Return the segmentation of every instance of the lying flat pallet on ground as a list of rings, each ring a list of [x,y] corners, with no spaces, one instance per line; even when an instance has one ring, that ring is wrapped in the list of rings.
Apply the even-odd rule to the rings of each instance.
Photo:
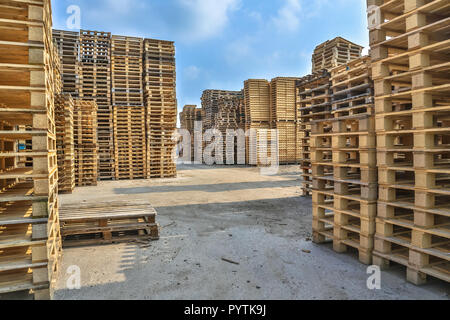
[[[61,234],[63,238],[63,247],[90,245],[98,245],[125,242],[130,242],[138,240],[159,240],[159,226],[156,222],[157,213],[150,203],[142,201],[118,201],[116,202],[110,202],[85,205],[81,204],[63,206],[60,210],[61,226]]]
[[[393,1],[369,0],[368,5],[378,8],[373,18],[382,18],[370,30],[373,80],[375,84],[375,98],[377,149],[379,172],[379,196],[375,238],[374,263],[386,269],[392,262],[406,266],[408,281],[418,285],[426,282],[428,276],[450,282],[450,134],[450,87],[449,78],[450,64],[448,58],[450,51],[450,5],[448,0],[420,1]]]

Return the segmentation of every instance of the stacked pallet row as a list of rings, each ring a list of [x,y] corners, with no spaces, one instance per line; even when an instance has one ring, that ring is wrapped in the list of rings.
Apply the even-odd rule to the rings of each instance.
[[[177,120],[176,79],[175,54],[175,47],[173,42],[160,40],[148,39],[144,39],[144,99],[146,108],[147,136],[147,178],[167,178],[176,177],[176,165],[174,157],[175,146],[176,142],[174,138]]]
[[[0,168],[0,294],[19,291],[31,290],[35,299],[49,299],[58,268],[58,262],[61,252],[61,241],[58,212],[58,180],[54,101],[55,79],[55,61],[52,38],[52,21],[51,4],[49,0],[29,1],[0,0],[0,26],[2,30],[0,34]],[[17,167],[18,158],[25,155],[32,160],[32,167]],[[19,141],[32,141],[30,151],[18,147]]]
[[[376,154],[375,121],[373,99],[373,86],[370,73],[370,57],[363,57],[331,70],[332,94],[332,105],[331,116],[323,120],[313,121],[312,132],[313,193],[314,237],[315,243],[322,243],[329,239],[333,240],[333,247],[336,252],[346,252],[349,246],[359,251],[359,260],[363,263],[368,264],[372,263],[372,256],[375,228],[375,221],[377,205],[377,179]]]
[[[244,135],[245,123],[242,118],[241,105],[242,98],[238,96],[234,97],[225,97],[218,100],[218,112],[215,119],[215,129],[222,134],[223,142],[223,156],[218,158],[222,158],[224,164],[245,164],[245,140]]]
[[[75,182],[77,187],[86,186],[96,186],[98,177],[98,155],[97,132],[97,104],[93,101],[74,100],[74,135],[75,157]]]
[[[370,34],[373,75],[375,86],[376,125],[378,146],[379,184],[379,195],[375,242],[374,263],[385,268],[392,262],[407,266],[407,279],[416,284],[424,283],[429,275],[450,282],[450,165],[450,89],[449,76],[450,64],[448,58],[450,51],[450,3],[444,0],[426,1],[393,1],[369,0],[371,28]]]
[[[301,189],[304,196],[312,195],[312,173],[311,150],[311,126],[312,121],[323,119],[329,117],[331,105],[330,86],[330,74],[324,70],[305,77],[296,82],[296,94],[297,116],[299,128],[297,132],[298,138],[298,144],[299,158],[302,180],[302,184]]]
[[[110,59],[111,55],[111,34],[106,32],[89,31],[81,30],[79,43],[80,49],[80,64],[79,68],[80,76],[80,86],[79,95],[80,99],[85,100],[95,101],[98,107],[97,113],[99,160],[98,167],[100,180],[112,180],[115,176],[114,152],[113,135],[113,112],[111,102],[111,63]]]
[[[59,193],[72,193],[75,187],[75,160],[74,133],[74,122],[73,118],[74,106],[74,102],[70,94],[57,94],[55,98],[56,138],[58,161],[58,183]]]
[[[340,37],[325,42],[317,46],[314,51],[312,61],[313,66],[312,73],[319,72],[324,69],[328,70],[346,63],[354,59],[361,57],[363,47],[360,46]]]
[[[114,106],[114,126],[115,152],[116,180],[122,180],[145,179],[147,174],[146,151],[145,113],[145,109],[141,106]]]
[[[246,120],[245,128],[248,135],[246,139],[246,164],[253,165],[264,166],[269,165],[275,156],[274,152],[277,153],[277,135],[272,131],[271,118],[271,97],[270,84],[267,80],[257,79],[250,79],[244,82],[245,121]],[[272,148],[272,141],[275,147],[276,148]]]
[[[114,118],[114,144],[115,166],[115,179],[119,180],[126,179],[144,179],[147,175],[147,163],[145,109],[143,102],[143,88],[142,77],[143,65],[142,61],[143,43],[143,39],[130,37],[117,36],[113,35],[112,38],[111,57],[112,83],[112,98]]]
[[[71,94],[73,98],[77,98],[79,93],[78,57],[79,43],[79,33],[77,32],[57,30],[53,30],[53,38],[56,43],[56,47],[59,54],[61,67],[62,85],[62,92],[64,93]]]
[[[278,148],[279,164],[290,164],[297,163],[297,134],[296,111],[296,91],[295,87],[297,78],[276,78],[271,80],[270,89],[271,87],[270,113],[272,127],[278,129]]]

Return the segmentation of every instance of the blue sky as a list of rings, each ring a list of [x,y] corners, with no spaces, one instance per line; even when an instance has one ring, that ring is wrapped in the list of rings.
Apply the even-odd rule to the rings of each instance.
[[[78,5],[81,9],[81,28],[112,32],[113,34],[154,38],[176,41],[177,55],[177,93],[179,111],[186,104],[196,104],[200,106],[200,98],[203,90],[208,89],[239,90],[243,87],[243,81],[250,78],[261,78],[270,79],[279,76],[303,76],[311,73],[311,57],[314,47],[320,43],[338,36],[368,47],[368,36],[365,6],[366,0],[94,0],[52,0],[54,27],[60,29],[67,29],[66,19],[70,16],[66,12],[69,5]]]

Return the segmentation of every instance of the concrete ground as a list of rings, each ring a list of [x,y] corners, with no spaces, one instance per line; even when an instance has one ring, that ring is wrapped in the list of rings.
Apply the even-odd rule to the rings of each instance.
[[[178,179],[163,180],[102,182],[96,187],[77,188],[73,195],[61,195],[61,204],[128,199],[145,199],[150,201],[158,212],[158,221],[161,226],[161,239],[147,246],[140,244],[123,244],[65,249],[55,299],[449,299],[450,286],[438,280],[432,280],[426,285],[418,287],[406,282],[406,270],[399,266],[382,273],[381,290],[368,290],[367,285],[367,266],[360,264],[355,253],[339,254],[332,251],[331,245],[317,245],[310,242],[311,232],[312,209],[311,198],[301,197],[299,193],[300,177],[296,166],[282,167],[276,176],[262,176],[257,168],[217,166],[180,166]],[[65,271],[74,264],[81,269],[81,290],[68,290],[66,284],[70,274]],[[224,258],[240,264],[225,262]]]

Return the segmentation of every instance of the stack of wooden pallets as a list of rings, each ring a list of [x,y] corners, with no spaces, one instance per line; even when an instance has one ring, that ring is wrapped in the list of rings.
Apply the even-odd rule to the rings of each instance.
[[[58,163],[58,181],[59,193],[72,193],[75,187],[75,158],[74,135],[74,121],[73,123],[74,102],[70,94],[59,94],[55,96],[55,114],[56,136]]]
[[[354,59],[361,57],[363,47],[353,43],[347,40],[340,37],[325,42],[317,46],[314,51],[312,61],[313,68],[312,73],[319,72],[324,69],[328,70],[346,63]]]
[[[218,112],[215,119],[215,128],[221,133],[223,145],[222,149],[223,153],[223,157],[218,157],[222,159],[221,163],[230,165],[239,164],[245,164],[245,138],[244,134],[245,125],[245,121],[242,121],[240,106],[241,106],[242,97],[237,96],[235,97],[223,97],[218,100]]]
[[[191,161],[194,161],[195,157],[195,137],[194,133],[195,129],[195,122],[202,121],[202,109],[197,107],[196,105],[186,105],[183,110],[180,114],[180,119],[181,129],[188,131],[190,135]]]
[[[61,208],[61,231],[63,238],[64,247],[88,245],[96,245],[134,241],[159,240],[159,226],[156,222],[157,213],[149,203],[137,201],[117,201],[111,202],[85,205],[81,204],[71,205],[66,205]]]
[[[115,167],[116,180],[122,180],[145,179],[147,174],[145,124],[145,109],[141,106],[114,106],[114,123]]]
[[[277,129],[278,133],[278,148],[279,164],[290,164],[297,163],[297,134],[296,111],[296,95],[295,87],[297,78],[282,78],[278,78],[272,79],[270,86],[271,90],[270,111],[271,123],[272,127]]]
[[[271,121],[270,83],[266,80],[260,79],[250,79],[244,82],[245,123],[246,122],[245,128],[247,133],[246,144],[246,163],[250,165],[255,165],[264,166],[269,165],[275,156],[273,152],[277,153],[278,149],[272,151],[272,139],[276,148],[277,138],[272,126]]]
[[[177,117],[176,82],[175,55],[175,47],[173,42],[160,40],[148,39],[144,39],[144,98],[147,116],[147,178],[167,178],[176,177],[176,165],[174,157],[175,146],[176,142],[174,136],[176,127]]]
[[[331,99],[331,90],[330,75],[327,71],[323,70],[320,72],[306,76],[296,82],[296,94],[297,120],[299,127],[297,134],[297,146],[299,154],[299,158],[302,180],[302,195],[307,196],[312,194],[312,174],[311,151],[311,125],[312,121],[324,119],[330,117]]]
[[[98,107],[97,116],[98,131],[97,131],[99,152],[98,177],[101,180],[109,180],[115,177],[114,153],[113,136],[113,114],[111,102],[111,34],[107,32],[81,30],[79,43],[80,49],[80,64],[79,62],[80,82],[79,95],[81,100],[90,100],[95,101]]]
[[[119,180],[124,179],[143,179],[147,177],[147,163],[146,128],[145,117],[146,115],[143,98],[143,84],[142,80],[143,62],[142,58],[143,46],[143,39],[130,37],[117,36],[113,35],[112,38],[111,59],[112,85],[112,98],[114,118],[114,144],[115,166],[115,179]]]
[[[55,81],[54,67],[56,69],[52,37],[52,23],[51,4],[49,0],[26,1],[0,0],[0,75],[0,164],[0,294],[18,291],[32,290],[36,299],[49,299],[51,295],[51,288],[56,276],[61,249],[61,242],[58,209],[58,181],[54,99]],[[32,167],[17,167],[18,158],[24,155],[31,159]],[[32,141],[30,151],[18,147],[19,141]]]
[[[450,53],[450,4],[447,0],[424,1],[393,1],[369,0],[371,28],[370,34],[373,76],[375,87],[376,128],[378,142],[379,190],[378,213],[376,228],[374,263],[385,268],[392,262],[407,266],[407,280],[420,285],[430,276],[450,282],[450,164],[450,86],[449,79],[450,63],[448,58]]]
[[[241,95],[240,91],[213,90],[212,90],[204,90],[201,98],[202,106],[202,110],[203,130],[205,131],[209,129],[213,129],[215,127],[215,123],[216,115],[218,112],[219,105],[218,104],[219,99],[224,98],[229,98],[236,97]]]
[[[377,202],[377,179],[376,156],[375,121],[373,101],[373,84],[370,78],[370,60],[367,56],[331,70],[332,92],[332,110],[329,117],[312,123],[313,204],[314,234],[314,241],[319,244],[329,239],[333,240],[334,251],[345,252],[349,246],[358,250],[360,261],[366,264],[371,264],[374,239]]]
[[[79,41],[79,33],[77,32],[57,30],[53,30],[53,40],[56,41],[56,47],[58,50],[60,60],[62,81],[62,90],[64,93],[71,94],[73,98],[77,98],[79,93],[79,76],[78,63]]]
[[[75,156],[75,176],[76,186],[97,186],[98,169],[97,167],[98,163],[97,125],[97,104],[93,101],[74,100],[74,134]]]

